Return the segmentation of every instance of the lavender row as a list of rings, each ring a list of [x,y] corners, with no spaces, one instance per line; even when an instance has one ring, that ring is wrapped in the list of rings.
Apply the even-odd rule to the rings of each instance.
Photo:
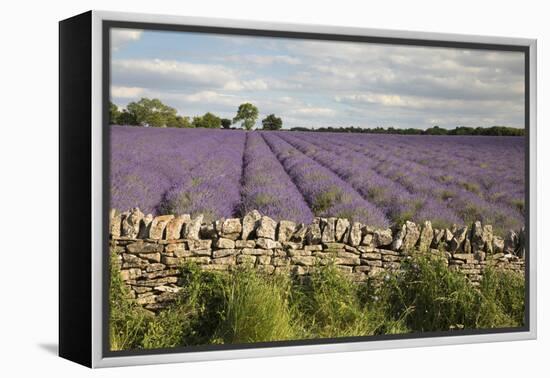
[[[313,214],[301,194],[285,171],[283,167],[259,133],[249,133],[247,139],[243,162],[243,173],[241,193],[242,197],[242,203],[241,214],[245,214],[253,210],[257,210],[266,215],[276,220],[291,219],[296,222],[311,223],[313,219]]]
[[[192,167],[188,169],[166,193],[161,204],[161,212],[167,214],[202,214],[208,220],[216,219],[224,217],[231,217],[239,213],[241,203],[240,184],[242,173],[242,166],[245,142],[245,134],[239,131],[220,130],[208,133],[211,139],[203,143],[194,143],[181,151],[187,156],[192,156],[196,158]]]
[[[419,148],[412,150],[405,148],[401,148],[401,154],[392,154],[393,146],[383,151],[379,146],[368,148],[367,155],[376,158],[380,155],[389,157],[384,164],[390,165],[395,169],[413,171],[417,177],[413,177],[413,183],[421,177],[432,180],[440,184],[438,193],[444,201],[461,210],[468,221],[473,217],[487,215],[492,212],[493,216],[489,221],[499,224],[503,223],[502,219],[507,218],[508,227],[515,227],[522,224],[524,216],[522,210],[524,176],[519,168],[517,174],[512,177],[499,177],[491,172],[486,172],[480,177],[464,175],[452,166],[457,165],[463,168],[474,165],[467,161],[462,161],[453,165],[449,164],[449,168],[441,169],[430,168],[427,164],[419,164],[414,161],[415,151],[421,152],[424,148]],[[496,191],[480,190],[484,182],[496,182]],[[519,192],[508,190],[508,195],[503,191],[505,187],[519,188]],[[505,154],[500,150],[501,163],[505,164],[507,160]],[[447,147],[446,156],[452,156],[455,151]],[[424,162],[430,161],[424,158]]]
[[[455,211],[459,216],[462,222],[469,222],[473,219],[482,219],[487,222],[491,222],[501,231],[513,228],[517,228],[523,226],[523,216],[515,209],[505,204],[487,201],[475,193],[455,184],[449,183],[443,183],[426,167],[412,161],[397,156],[389,151],[389,147],[382,150],[384,144],[370,143],[366,149],[364,146],[358,147],[356,142],[346,142],[346,138],[336,139],[330,139],[328,134],[315,139],[310,136],[302,135],[304,139],[309,140],[326,141],[325,148],[330,148],[337,156],[351,149],[364,154],[372,160],[372,166],[375,171],[386,177],[399,183],[406,188],[418,198],[425,196],[436,198],[445,206]],[[419,207],[420,211],[427,212],[426,216],[431,216],[429,209]]]
[[[200,130],[195,130],[183,133],[179,130],[173,129],[157,129],[111,126],[110,190],[112,207],[128,209],[138,206],[145,211],[156,215],[160,213],[159,206],[163,199],[164,193],[179,181],[195,164],[193,157],[188,155],[185,151],[194,144],[203,144],[209,140],[210,136]]]
[[[372,169],[372,160],[350,149],[336,148],[330,143],[320,139],[314,143],[300,139],[293,135],[281,133],[281,137],[307,155],[334,172],[341,178],[355,188],[362,196],[382,209],[393,224],[401,224],[408,220],[419,222],[430,220],[438,227],[444,227],[454,223],[460,223],[461,220],[454,211],[443,205],[431,196],[412,192],[398,183],[383,176]]]
[[[139,207],[145,211],[156,215],[169,212],[188,213],[204,212],[213,216],[233,216],[240,203],[239,183],[245,134],[237,131],[224,131],[214,132],[204,129],[179,130],[175,129],[156,129],[129,127],[112,127],[111,170],[111,206],[123,209]]]
[[[274,133],[263,133],[263,137],[305,198],[313,212],[317,216],[345,218],[375,226],[386,227],[390,223],[384,214],[378,207],[367,201],[350,185],[341,179],[334,173],[299,151]]]
[[[363,147],[375,154],[380,148],[399,157],[404,157],[430,169],[431,174],[443,183],[458,185],[478,195],[490,202],[503,203],[517,208],[523,211],[524,191],[524,138],[480,137],[473,137],[469,136],[441,137],[428,136],[403,138],[399,136],[374,136],[368,139],[364,138],[350,138],[346,136],[345,140]]]

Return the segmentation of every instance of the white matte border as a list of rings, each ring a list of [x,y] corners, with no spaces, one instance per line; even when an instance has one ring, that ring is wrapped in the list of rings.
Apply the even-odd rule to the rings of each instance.
[[[399,348],[536,339],[536,298],[537,206],[537,154],[536,105],[537,49],[536,40],[532,39],[498,37],[358,28],[300,24],[277,23],[193,17],[115,12],[93,11],[92,16],[92,262],[92,367],[108,367],[136,365],[262,357]],[[103,268],[102,234],[102,142],[102,20],[223,27],[233,28],[332,34],[447,41],[452,42],[479,43],[529,46],[530,64],[530,118],[529,137],[530,141],[529,160],[530,179],[529,184],[529,278],[529,298],[530,330],[526,332],[519,332],[389,340],[342,343],[211,351],[156,354],[133,356],[103,357],[102,352],[103,333],[102,328],[102,296]]]

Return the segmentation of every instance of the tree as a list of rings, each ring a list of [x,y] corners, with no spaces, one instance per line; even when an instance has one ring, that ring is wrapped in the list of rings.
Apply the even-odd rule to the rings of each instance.
[[[117,118],[117,123],[115,124],[122,125],[138,126],[139,124],[135,118],[133,114],[130,113],[125,109],[122,110]]]
[[[221,126],[225,129],[229,129],[231,125],[231,123],[232,123],[230,119],[229,119],[223,118],[225,119],[221,119]]]
[[[190,117],[176,115],[174,116],[168,117],[166,124],[167,127],[184,128],[189,128],[193,127],[189,118]]]
[[[110,124],[115,125],[119,124],[119,117],[121,113],[118,108],[118,106],[111,102],[110,101],[109,114],[109,120]]]
[[[242,122],[242,126],[247,130],[251,130],[256,122],[259,113],[257,107],[250,103],[244,103],[239,106],[236,117],[233,119],[233,123]]]
[[[433,126],[433,127],[426,129],[424,133],[427,135],[445,135],[447,134],[447,130],[438,126],[438,125]]]
[[[154,127],[165,127],[169,118],[177,116],[177,110],[164,104],[158,99],[153,99],[143,98],[137,102],[132,102],[127,105],[127,109],[135,118],[138,124],[143,125],[148,125]]]
[[[282,119],[278,117],[277,117],[273,114],[271,114],[262,120],[262,125],[264,130],[278,130],[282,128]]]
[[[212,128],[220,128],[221,126],[221,119],[213,114],[209,112],[207,112],[202,116],[198,116],[193,118],[193,122],[192,123],[193,127]]]

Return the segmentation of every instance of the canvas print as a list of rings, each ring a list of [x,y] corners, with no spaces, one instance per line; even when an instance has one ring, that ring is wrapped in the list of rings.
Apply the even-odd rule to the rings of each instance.
[[[108,336],[110,351],[215,349],[255,344],[263,346],[287,343],[365,340],[388,337],[419,337],[519,329],[525,326],[526,189],[525,52],[483,48],[337,40],[111,27],[110,34],[108,134],[109,138],[109,239]]]

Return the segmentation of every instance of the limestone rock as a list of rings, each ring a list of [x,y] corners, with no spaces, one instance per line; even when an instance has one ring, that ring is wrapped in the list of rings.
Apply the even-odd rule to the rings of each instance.
[[[216,259],[225,257],[230,256],[236,255],[239,251],[235,249],[220,249],[213,252],[213,258]]]
[[[445,242],[444,238],[445,234],[445,230],[443,229],[434,229],[434,236],[432,240],[431,247],[434,248],[438,248],[441,242]]]
[[[463,250],[463,245],[465,240],[466,240],[468,228],[469,227],[465,226],[456,231],[454,234],[450,244],[451,250],[451,252],[455,252]]]
[[[234,265],[236,264],[236,260],[235,256],[233,256],[229,255],[229,256],[222,257],[216,258],[216,257],[212,260],[212,264]]]
[[[277,240],[280,242],[285,242],[290,241],[291,238],[293,234],[296,229],[296,223],[291,221],[290,221],[283,220],[279,222]]]
[[[158,216],[154,218],[151,224],[149,236],[149,238],[158,240],[163,238],[164,231],[167,225],[174,217],[174,215],[161,215],[163,216]]]
[[[306,239],[307,228],[308,227],[303,224],[298,224],[300,225],[297,225],[296,229],[291,238],[291,241],[297,243],[303,243]]]
[[[351,227],[349,235],[349,239],[348,241],[351,246],[359,246],[361,243],[362,233],[361,228],[362,230],[362,224],[357,222],[354,222]]]
[[[193,251],[202,250],[208,250],[211,248],[212,244],[212,240],[196,240],[190,239],[187,241],[187,245],[189,249],[189,250]]]
[[[485,250],[486,252],[492,254],[493,252],[493,230],[491,225],[485,225],[483,228],[482,241],[483,239]]]
[[[444,230],[444,237],[443,239],[447,244],[451,243],[452,240],[454,236],[452,231],[448,228]]]
[[[420,236],[420,232],[416,224],[412,222],[406,220],[405,225],[406,233],[403,239],[402,248],[402,250],[407,251],[409,251],[413,249],[417,242]]]
[[[235,247],[238,248],[254,248],[256,244],[255,241],[256,240],[236,240],[235,243]]]
[[[190,221],[186,222],[183,228],[183,235],[185,239],[195,240],[199,240],[200,238],[200,232],[203,219],[203,215],[201,214],[196,217]]]
[[[223,238],[219,238],[216,242],[216,247],[220,249],[231,249],[235,248],[235,241],[234,241],[230,239]]]
[[[186,214],[184,215],[180,215],[174,218],[167,224],[166,229],[166,240],[180,239],[182,236],[182,230],[183,224],[191,220],[190,215]]]
[[[518,235],[513,230],[509,230],[506,234],[504,241],[504,253],[511,254],[515,254],[516,252],[516,248],[518,244]]]
[[[389,246],[392,242],[392,233],[391,229],[387,228],[389,229],[375,229],[373,233],[373,245],[374,247],[378,247]]]
[[[131,238],[137,238],[139,234],[141,219],[145,216],[137,207],[134,208],[122,219],[121,236]]]
[[[241,223],[239,218],[229,218],[222,222],[221,228],[221,232],[220,236],[228,239],[235,240],[239,239],[241,234],[242,228]]]
[[[277,224],[274,220],[267,216],[262,216],[259,222],[258,227],[256,231],[257,238],[266,238],[270,239],[275,240]]]
[[[132,243],[127,245],[126,248],[128,252],[136,254],[137,253],[145,254],[152,253],[158,253],[163,251],[164,247],[160,244],[144,242],[145,241],[137,241],[139,242]]]
[[[121,227],[122,217],[120,213],[115,209],[112,209],[110,213],[110,233],[112,238],[115,239],[119,238],[121,235]]]
[[[404,224],[396,233],[393,239],[392,244],[392,249],[398,251],[402,249],[403,244],[403,240],[406,234],[406,227]]]
[[[418,248],[421,252],[427,252],[432,242],[434,236],[434,232],[430,221],[425,221],[423,225],[422,230],[420,233]]]
[[[245,240],[249,239],[249,237],[253,237],[258,222],[261,218],[261,214],[257,210],[253,210],[244,216],[242,226],[242,239]]]
[[[130,268],[132,269],[128,269],[122,270],[120,272],[121,278],[125,281],[132,280],[136,279],[142,276],[142,270],[138,268]]]
[[[321,218],[319,224],[320,228],[322,231],[321,241],[324,242],[335,242],[336,224],[337,219],[333,217],[330,218]]]
[[[256,247],[264,249],[269,249],[282,248],[282,246],[280,242],[272,240],[273,239],[263,238],[258,238],[256,241]]]
[[[314,265],[315,261],[315,257],[311,256],[294,256],[296,257],[291,257],[291,263],[295,265],[302,266],[310,266]]]
[[[493,236],[492,245],[494,254],[501,253],[504,251],[504,247],[505,245],[504,241],[501,237],[497,236]]]
[[[336,222],[335,237],[335,238],[337,242],[342,242],[347,243],[346,237],[348,232],[348,228],[350,227],[350,223],[348,219],[342,218],[338,218]]]
[[[477,253],[479,251],[483,251],[484,249],[485,244],[483,240],[483,229],[482,225],[480,221],[477,221],[473,223],[471,233],[471,248],[473,253]]]
[[[467,254],[471,254],[472,252],[472,248],[470,240],[467,237],[464,242],[464,244],[463,248],[465,253]]]

